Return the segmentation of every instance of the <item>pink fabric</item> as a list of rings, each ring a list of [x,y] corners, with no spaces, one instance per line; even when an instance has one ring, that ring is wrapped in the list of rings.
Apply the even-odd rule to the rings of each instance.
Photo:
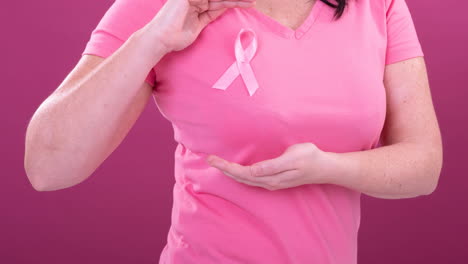
[[[386,110],[386,97],[383,79],[385,65],[423,55],[406,2],[402,0],[351,0],[343,17],[336,21],[331,20],[334,10],[319,0],[303,24],[296,31],[286,27],[255,9],[230,9],[205,28],[195,42],[184,50],[167,54],[154,68],[158,84],[153,91],[153,98],[162,115],[172,124],[176,141],[172,220],[166,244],[160,255],[160,264],[221,263],[337,263],[357,264],[357,241],[360,222],[360,192],[331,184],[313,184],[273,191],[237,182],[205,162],[207,155],[214,154],[231,161],[245,165],[279,156],[290,145],[303,142],[314,142],[321,150],[341,153],[377,148],[384,123]],[[84,53],[107,56],[117,49],[130,34],[152,18],[165,0],[117,0],[93,33]],[[251,96],[240,74],[224,89],[213,89],[213,85],[219,80],[236,59],[234,47],[237,36],[242,28],[250,28],[255,32],[257,43],[255,55],[249,62],[259,87]]]
[[[91,36],[82,54],[83,55],[87,54],[100,56],[105,58],[109,56],[119,48],[130,36],[134,32],[142,27],[150,21],[155,12],[161,8],[164,3],[160,0],[116,0],[107,11],[91,34]],[[148,73],[145,81],[154,87],[156,79],[154,68]]]

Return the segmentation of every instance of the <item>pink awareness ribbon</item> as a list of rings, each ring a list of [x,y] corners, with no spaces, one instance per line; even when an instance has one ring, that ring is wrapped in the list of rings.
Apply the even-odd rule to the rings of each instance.
[[[239,32],[236,39],[235,44],[235,54],[236,60],[226,71],[220,78],[213,86],[212,88],[226,90],[229,85],[236,79],[239,74],[242,78],[246,86],[250,96],[252,96],[259,87],[251,66],[250,63],[251,60],[255,54],[257,48],[257,44],[256,35],[254,31],[249,29],[242,28]],[[248,34],[252,34],[253,38],[251,42],[248,47],[244,50],[241,43],[241,37],[243,33]]]

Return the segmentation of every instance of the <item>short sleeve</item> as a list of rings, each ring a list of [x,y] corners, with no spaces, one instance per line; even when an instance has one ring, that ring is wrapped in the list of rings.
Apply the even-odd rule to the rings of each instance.
[[[386,4],[387,43],[385,65],[420,56],[424,56],[417,34],[410,11],[405,0],[385,0]]]
[[[87,43],[82,55],[88,54],[95,55],[106,58],[111,55],[135,32],[147,24],[156,14],[163,5],[162,0],[115,0],[103,16],[96,27],[92,32],[89,40]],[[156,75],[153,67],[148,74],[145,81],[153,87],[155,87]]]

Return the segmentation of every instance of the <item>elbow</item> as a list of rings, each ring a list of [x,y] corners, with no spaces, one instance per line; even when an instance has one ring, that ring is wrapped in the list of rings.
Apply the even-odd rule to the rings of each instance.
[[[46,191],[51,191],[52,189],[50,185],[45,179],[44,175],[42,174],[36,173],[32,173],[31,170],[25,167],[26,175],[30,183],[34,190],[41,192]]]
[[[427,186],[428,186],[423,194],[424,195],[430,195],[435,192],[435,191],[437,188],[439,180],[440,172],[436,174],[435,175],[435,176],[431,178],[428,182]]]
[[[32,187],[37,191],[46,191],[47,187],[44,183],[43,177],[41,173],[37,173],[37,172],[33,170],[32,166],[30,164],[27,153],[28,152],[26,149],[26,153],[24,158],[24,162],[23,164],[25,173],[28,180]]]
[[[32,158],[30,154],[30,150],[29,152],[27,147],[26,151],[23,164],[25,173],[28,180],[31,185],[34,189],[34,190],[42,192],[43,191],[49,191],[50,189],[49,183],[46,181],[47,173],[42,172],[44,171],[38,169],[38,166],[33,166],[33,163],[40,163],[45,164],[41,161],[42,162],[37,162],[36,159]]]
[[[27,172],[27,176],[31,185],[33,189],[39,192],[50,191],[54,191],[63,189],[71,187],[79,183],[81,181],[73,182],[62,182],[51,180],[52,179],[57,179],[46,173],[35,173]]]
[[[29,182],[34,189],[35,190],[40,192],[47,191],[51,191],[55,189],[53,187],[52,189],[52,184],[46,179],[50,178],[48,174],[49,173],[40,172],[37,170],[35,170],[25,164],[24,168],[26,173],[27,179],[28,177]]]
[[[34,153],[27,147],[25,152],[23,165],[26,176],[33,189],[40,192],[47,191],[51,191],[63,189],[74,185],[82,178],[82,172],[77,170],[69,170],[70,166],[58,166],[55,164],[63,164],[63,162],[56,159],[51,154],[44,151]]]
[[[438,158],[430,164],[433,166],[430,166],[432,169],[431,177],[428,177],[427,187],[424,193],[424,195],[429,195],[433,193],[434,193],[437,188],[442,169],[443,159],[442,161],[442,157],[440,154],[440,158]]]
[[[31,181],[30,179],[31,186],[32,184],[33,189],[39,192],[47,191],[51,191],[54,190],[50,188],[47,184],[40,181]]]
[[[63,173],[53,172],[45,170],[40,170],[36,168],[29,166],[25,164],[24,168],[26,173],[27,178],[33,189],[39,192],[49,191],[53,191],[67,188],[77,184],[77,183],[81,181],[76,178],[58,177],[54,175],[63,175]]]
[[[417,143],[416,149],[417,149],[416,157],[420,158],[420,172],[422,176],[418,178],[420,182],[424,182],[424,187],[421,195],[429,195],[435,192],[437,188],[442,170],[443,164],[443,148],[442,139],[439,132],[438,135],[439,136],[423,140]]]
[[[414,179],[414,186],[418,186],[418,191],[420,195],[429,195],[435,192],[437,188],[443,165],[443,148],[442,143],[440,138],[432,143],[426,143],[432,141],[426,140],[423,142],[416,143],[414,157],[418,160],[417,165],[413,168],[418,168],[418,174],[419,176]]]

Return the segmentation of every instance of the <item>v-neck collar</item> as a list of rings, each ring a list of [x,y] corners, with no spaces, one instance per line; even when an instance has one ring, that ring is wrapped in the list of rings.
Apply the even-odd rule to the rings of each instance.
[[[270,28],[276,33],[285,38],[290,39],[294,38],[297,39],[301,39],[305,34],[313,25],[324,6],[324,3],[320,0],[316,0],[309,14],[300,26],[294,30],[291,28],[282,24],[276,20],[260,11],[252,7],[250,8],[239,8],[243,11],[244,10],[254,16],[260,21]]]

